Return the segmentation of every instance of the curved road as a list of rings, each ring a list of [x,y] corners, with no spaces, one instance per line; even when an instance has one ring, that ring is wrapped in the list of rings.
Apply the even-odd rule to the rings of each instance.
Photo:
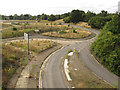
[[[69,40],[69,45],[65,45],[64,48],[61,49],[54,54],[53,54],[50,56],[45,64],[44,68],[41,72],[43,73],[41,75],[42,79],[41,77],[42,84],[42,88],[68,88],[68,87],[65,83],[65,82],[62,71],[61,66],[62,58],[65,57],[66,53],[71,49],[76,48],[77,51],[79,51],[80,59],[88,68],[98,76],[102,78],[102,79],[106,81],[110,84],[114,86],[118,86],[118,77],[112,73],[108,71],[108,70],[98,63],[90,52],[89,49],[89,47],[94,41],[97,37],[94,37],[94,38],[87,40],[82,39],[78,41],[73,43],[70,41]],[[71,26],[84,29],[95,33],[98,35],[101,32],[94,30],[85,28],[76,26],[75,25],[71,25]]]
[[[110,72],[96,61],[96,59],[91,54],[89,50],[89,46],[94,42],[97,37],[91,38],[93,39],[85,40],[89,38],[79,39],[72,40],[70,39],[56,38],[44,36],[38,35],[34,35],[36,36],[30,36],[31,40],[32,38],[47,39],[51,39],[59,42],[63,42],[66,43],[66,42],[68,43],[63,46],[65,47],[61,49],[55,53],[50,56],[50,58],[48,58],[48,60],[45,65],[44,69],[41,71],[42,88],[65,88],[69,87],[65,84],[65,82],[64,78],[62,74],[63,74],[61,67],[62,58],[65,57],[66,53],[71,49],[76,48],[77,51],[79,51],[80,59],[88,68],[98,76],[109,83],[110,84],[114,86],[118,86],[118,76],[117,76]],[[95,30],[89,29],[83,27],[79,27],[74,25],[70,25],[77,28],[81,28],[92,32],[92,33],[96,33],[97,35],[101,32]],[[24,39],[22,38],[24,37],[17,37],[19,38],[14,37],[16,38],[3,39],[3,42],[8,42],[8,40]]]

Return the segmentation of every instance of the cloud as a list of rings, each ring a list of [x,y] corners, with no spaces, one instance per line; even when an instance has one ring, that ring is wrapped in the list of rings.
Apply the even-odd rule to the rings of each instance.
[[[117,7],[118,3],[119,0],[113,0],[115,1],[111,0],[1,0],[0,10],[0,14],[4,14],[8,15],[13,14],[24,14],[28,13],[34,15],[45,13],[48,14],[58,14],[65,13],[69,12],[74,9],[80,9],[86,11],[90,10],[91,11],[97,12],[97,13],[101,11],[102,10],[106,10],[110,12],[115,12],[117,11]]]

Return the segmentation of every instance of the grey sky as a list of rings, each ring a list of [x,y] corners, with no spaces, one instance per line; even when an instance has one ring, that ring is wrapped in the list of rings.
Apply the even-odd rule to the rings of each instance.
[[[86,11],[90,10],[91,11],[98,13],[102,10],[106,10],[110,12],[111,13],[113,13],[117,11],[118,9],[118,4],[119,0],[3,0],[1,1],[0,10],[0,14],[8,15],[19,14],[17,15],[24,14],[29,14],[36,15],[44,13],[47,14],[60,14],[69,12],[74,9],[78,9]]]

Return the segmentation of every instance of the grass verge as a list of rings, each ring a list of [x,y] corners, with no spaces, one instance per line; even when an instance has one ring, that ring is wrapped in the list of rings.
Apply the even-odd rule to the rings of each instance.
[[[76,50],[73,55],[74,56],[69,56],[69,60],[68,60],[69,62],[68,67],[69,65],[70,76],[72,80],[73,81],[67,81],[67,82],[70,87],[70,88],[74,88],[72,87],[77,88],[112,88],[111,86],[98,77],[89,70],[79,59],[79,55],[77,54],[79,54]]]
[[[24,68],[28,63],[27,56],[26,58],[27,54],[27,42],[26,42],[22,40],[22,41],[11,42],[10,44],[4,44],[3,42],[2,49],[2,73],[3,73],[2,82],[3,88],[6,88],[8,83],[8,82],[14,74],[15,74],[16,70],[18,71],[18,73],[21,73],[22,69],[24,69]],[[57,43],[52,41],[44,40],[30,40],[30,51],[34,52],[39,54],[40,52],[44,52],[43,51],[53,47],[57,45]],[[33,56],[31,52],[31,57],[30,61],[31,60]],[[18,68],[20,69],[18,70],[17,70]]]

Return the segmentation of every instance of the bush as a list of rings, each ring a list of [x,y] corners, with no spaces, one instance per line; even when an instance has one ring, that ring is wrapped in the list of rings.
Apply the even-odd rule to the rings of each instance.
[[[92,17],[88,22],[89,25],[93,28],[95,28],[102,29],[106,23],[107,22],[111,20],[110,17],[102,17],[94,16],[96,17]]]
[[[59,31],[59,34],[63,34],[68,32],[61,30],[63,31]]]
[[[72,48],[71,50],[68,51],[68,53],[73,52]]]
[[[17,28],[15,27],[12,28],[14,29],[12,30],[17,31]]]
[[[111,32],[107,31],[103,31],[99,36],[97,40],[91,45],[91,49],[94,55],[99,58],[99,61],[112,72],[117,75],[120,76],[120,47],[119,49],[120,43],[120,33],[119,35],[115,35]]]
[[[66,17],[62,20],[66,23],[70,23],[71,21],[70,22],[70,17]]]
[[[74,29],[73,28],[73,33],[77,33],[78,32]]]
[[[115,17],[114,15],[112,19],[109,23],[108,21],[104,28],[104,30],[110,31],[111,32],[115,34],[119,34],[120,32],[120,20],[119,22],[120,18],[118,15],[115,15]]]
[[[26,51],[22,51],[18,49],[16,49],[10,45],[8,44],[9,45],[2,44],[2,73],[4,78],[2,80],[2,86],[5,87],[7,86],[7,84],[11,77],[15,72],[18,67],[20,67],[22,62],[21,63],[20,59],[23,58],[23,63],[25,60],[25,55],[27,55],[27,52]]]

